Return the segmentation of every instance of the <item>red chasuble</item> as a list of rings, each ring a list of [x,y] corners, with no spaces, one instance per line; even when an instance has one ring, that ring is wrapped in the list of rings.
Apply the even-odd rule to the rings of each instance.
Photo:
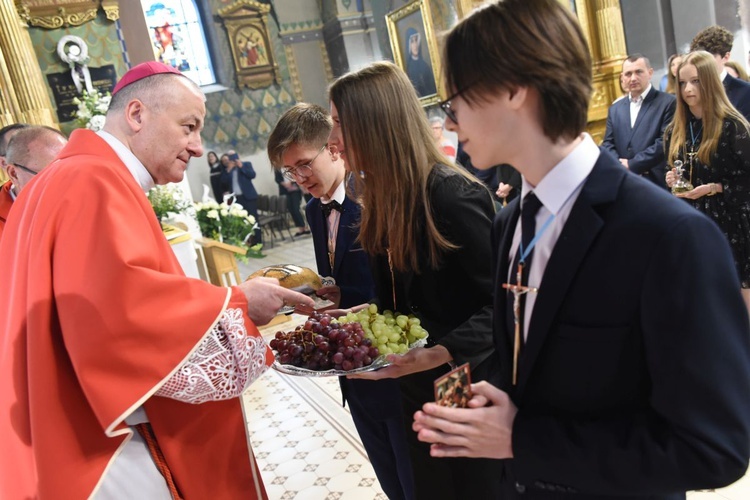
[[[186,499],[247,499],[266,498],[260,476],[249,448],[239,399],[195,405],[153,395],[179,366],[183,364],[227,307],[241,307],[249,336],[260,334],[246,315],[246,302],[242,293],[185,277],[140,186],[109,146],[92,131],[76,130],[54,166],[43,171],[16,199],[17,216],[7,223],[0,247],[0,272],[5,286],[0,287],[0,481],[0,498],[9,500],[33,498],[79,499],[94,493],[108,465],[132,433],[123,420],[143,404],[178,486]],[[265,363],[272,362],[267,350]]]
[[[0,189],[0,240],[1,240],[5,225],[11,208],[13,203],[13,199],[11,195],[10,190],[12,186],[12,181],[9,180],[5,183],[4,183]]]

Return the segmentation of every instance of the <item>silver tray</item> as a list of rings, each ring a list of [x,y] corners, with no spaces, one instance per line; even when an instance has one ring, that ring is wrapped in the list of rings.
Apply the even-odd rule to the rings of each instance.
[[[276,361],[272,364],[272,368],[281,373],[289,375],[308,377],[322,377],[341,376],[374,371],[393,364],[387,360],[385,356],[379,356],[369,365],[365,367],[354,369],[348,371],[331,369],[323,371],[321,370],[311,370],[291,365],[283,365]]]

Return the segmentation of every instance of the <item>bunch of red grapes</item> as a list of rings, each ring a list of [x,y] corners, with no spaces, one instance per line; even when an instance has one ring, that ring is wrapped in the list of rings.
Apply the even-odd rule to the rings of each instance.
[[[274,339],[270,340],[270,347],[276,352],[278,362],[284,365],[290,365],[311,370],[322,371],[331,369],[347,371],[368,366],[379,356],[379,351],[365,335],[360,323],[339,324],[328,314],[314,312],[304,324],[289,332],[277,332]]]

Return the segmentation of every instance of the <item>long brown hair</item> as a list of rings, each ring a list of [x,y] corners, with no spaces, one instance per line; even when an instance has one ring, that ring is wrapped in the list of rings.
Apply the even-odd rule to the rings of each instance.
[[[429,263],[432,268],[439,267],[442,252],[458,248],[439,233],[431,212],[428,191],[428,178],[435,164],[443,164],[470,179],[476,180],[459,167],[452,165],[436,147],[427,118],[419,102],[414,88],[405,73],[390,62],[377,62],[338,78],[329,88],[329,98],[337,109],[350,169],[362,175],[355,175],[355,192],[359,194],[362,207],[360,241],[365,251],[371,255],[386,254],[389,250],[393,269],[420,271],[418,250],[423,237],[427,244]]]
[[[671,70],[671,66],[674,59],[684,57],[680,54],[674,54],[669,57],[667,65],[667,84],[665,92],[672,94],[676,94],[678,90],[677,80],[677,76],[673,75]],[[679,71],[679,65],[678,68]]]
[[[702,138],[698,151],[698,158],[705,165],[709,165],[711,156],[715,153],[721,137],[724,119],[730,118],[746,129],[750,127],[745,119],[734,107],[727,98],[724,88],[720,80],[718,71],[714,57],[706,51],[696,51],[685,55],[678,69],[678,89],[676,95],[677,100],[674,118],[665,131],[665,144],[671,136],[667,160],[670,166],[674,166],[674,160],[680,158],[680,153],[687,140],[687,129],[689,117],[689,108],[682,95],[682,87],[679,83],[680,70],[687,65],[692,65],[696,68],[700,85],[700,104],[702,112],[702,121],[703,131]]]

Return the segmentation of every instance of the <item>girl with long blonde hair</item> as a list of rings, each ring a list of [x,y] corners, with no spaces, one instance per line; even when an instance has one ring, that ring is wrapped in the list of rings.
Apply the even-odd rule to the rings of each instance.
[[[329,89],[333,122],[329,145],[340,153],[348,169],[357,174],[355,189],[362,206],[360,237],[362,247],[370,255],[376,286],[376,302],[383,308],[417,316],[429,334],[429,348],[417,348],[402,356],[392,356],[393,365],[368,375],[369,379],[399,377],[417,498],[499,498],[500,462],[486,459],[431,458],[429,445],[419,442],[411,428],[414,413],[427,401],[434,401],[434,380],[450,370],[449,362],[471,362],[472,380],[491,379],[495,365],[490,321],[477,321],[475,314],[492,304],[492,288],[490,231],[495,209],[491,194],[480,182],[463,169],[449,162],[436,146],[429,123],[413,86],[404,72],[391,63],[377,62],[341,77]]]
[[[676,109],[673,121],[666,129],[664,141],[668,164],[673,167],[676,160],[682,161],[685,166],[685,176],[695,188],[690,191],[677,194],[716,222],[727,237],[732,248],[741,283],[743,296],[750,310],[750,126],[743,116],[730,104],[720,80],[714,57],[706,51],[697,51],[684,56],[678,70],[678,88]],[[667,185],[672,187],[677,178],[674,169],[666,174]]]

